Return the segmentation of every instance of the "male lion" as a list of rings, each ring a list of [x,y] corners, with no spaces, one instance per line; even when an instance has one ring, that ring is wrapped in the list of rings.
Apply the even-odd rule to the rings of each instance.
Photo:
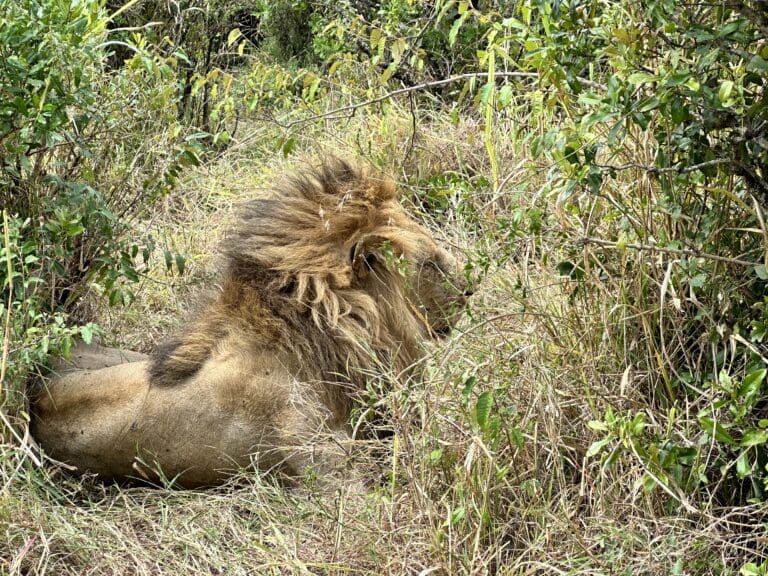
[[[33,435],[53,458],[111,479],[135,476],[174,478],[180,486],[214,485],[254,461],[262,469],[280,468],[295,476],[311,468],[321,477],[339,473],[343,462],[341,441],[349,438],[349,418],[356,397],[376,367],[385,366],[400,375],[411,373],[423,353],[423,341],[447,334],[470,293],[455,260],[406,214],[397,201],[394,183],[369,170],[336,159],[279,183],[267,196],[245,203],[235,228],[223,244],[226,262],[221,285],[214,298],[171,340],[146,360],[113,365],[121,360],[84,357],[83,368],[61,372],[33,400]]]

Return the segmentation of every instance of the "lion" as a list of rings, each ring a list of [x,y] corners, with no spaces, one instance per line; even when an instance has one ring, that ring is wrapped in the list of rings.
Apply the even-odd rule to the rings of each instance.
[[[32,400],[32,433],[49,457],[108,479],[169,479],[181,487],[218,485],[237,471],[253,465],[262,470],[280,469],[296,479],[311,470],[320,478],[343,478],[351,415],[359,394],[380,369],[404,378],[415,374],[427,342],[448,335],[472,291],[456,259],[438,244],[423,227],[410,218],[399,203],[394,183],[370,168],[338,159],[328,159],[278,183],[263,196],[244,203],[236,224],[223,241],[224,263],[218,290],[173,338],[148,356],[121,363],[122,355],[101,351],[79,355],[80,362],[58,373]]]

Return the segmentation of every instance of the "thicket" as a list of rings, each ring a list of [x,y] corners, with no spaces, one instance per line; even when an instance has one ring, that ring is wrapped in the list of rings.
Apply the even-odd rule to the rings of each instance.
[[[75,336],[90,340],[96,327],[79,304],[85,294],[100,294],[113,306],[132,300],[130,285],[145,272],[158,243],[144,224],[157,200],[171,193],[184,166],[197,165],[207,146],[226,139],[224,95],[231,77],[202,69],[190,78],[195,85],[187,91],[188,76],[183,65],[188,59],[181,51],[164,51],[168,37],[149,39],[137,29],[114,27],[130,4],[109,15],[100,1],[3,0],[0,4],[0,170],[0,205],[2,209],[2,236],[0,256],[0,279],[4,296],[0,305],[4,344],[2,356],[3,407],[23,420],[23,383],[29,372],[45,365],[49,354],[67,354]],[[182,273],[184,257],[165,249],[166,264]],[[205,100],[198,105],[205,113],[190,113],[190,94],[205,93]],[[119,66],[114,60],[117,47],[125,51]],[[211,119],[220,121],[212,133]]]
[[[607,483],[622,477],[667,513],[712,511],[724,506],[743,511],[768,496],[768,317],[768,233],[764,213],[768,205],[768,4],[762,0],[716,2],[549,0],[280,2],[130,2],[123,7],[90,0],[0,0],[0,196],[3,214],[0,256],[3,410],[18,416],[12,423],[23,428],[23,379],[51,353],[65,353],[75,335],[88,340],[95,328],[77,305],[85,293],[99,293],[114,306],[131,299],[130,284],[144,274],[158,248],[169,268],[182,272],[185,260],[159,245],[143,222],[158,199],[171,194],[182,170],[236,140],[242,124],[271,124],[278,134],[263,145],[291,153],[310,122],[350,119],[363,106],[384,117],[395,100],[410,110],[415,143],[419,124],[437,113],[481,124],[488,172],[466,169],[405,175],[419,207],[439,219],[458,213],[468,235],[479,242],[468,271],[481,277],[503,267],[524,266],[523,251],[558,272],[568,289],[573,324],[595,317],[577,348],[563,335],[574,327],[538,317],[552,340],[551,358],[587,397],[589,413],[563,413],[588,429],[589,442],[560,446],[563,467],[575,476]],[[534,432],[518,425],[512,359],[508,380],[487,381],[471,369],[453,384],[463,390],[462,416],[504,466],[492,473],[506,475]],[[472,514],[485,539],[495,538],[493,516],[506,514],[507,492],[492,489],[479,508],[456,511],[456,524]],[[530,186],[515,184],[517,169],[498,160],[497,148],[512,138],[529,150]],[[538,312],[524,269],[512,291],[522,318]],[[429,457],[436,467],[451,469],[448,452],[436,447]],[[362,134],[359,148],[376,162],[387,162]],[[744,565],[745,574],[764,573],[765,567]],[[743,531],[758,530],[758,522],[749,516]],[[522,118],[512,133],[498,129]],[[588,369],[582,358],[594,352]]]
[[[490,178],[470,179],[442,174],[422,183],[425,206],[433,210],[445,205],[447,188],[484,238],[496,241],[492,253],[476,255],[474,266],[481,273],[515,255],[523,241],[551,254],[553,266],[571,282],[573,307],[594,311],[597,302],[611,302],[602,337],[610,342],[613,355],[600,369],[621,375],[615,386],[641,386],[649,409],[635,410],[621,402],[596,402],[590,425],[597,439],[582,455],[599,462],[602,471],[639,459],[645,472],[636,480],[649,491],[662,490],[673,506],[739,504],[764,498],[768,484],[768,414],[766,410],[766,283],[768,279],[764,211],[768,205],[768,95],[768,19],[765,2],[679,3],[665,0],[644,2],[452,1],[429,3],[397,1],[327,6],[315,13],[327,22],[312,44],[327,70],[319,88],[337,85],[348,103],[336,115],[354,114],[356,104],[368,98],[384,108],[388,90],[427,102],[430,97],[455,118],[477,118],[484,123],[484,143],[490,164]],[[511,190],[505,184],[510,166],[498,166],[494,145],[507,137],[526,141],[544,176],[541,190]],[[504,437],[496,415],[505,413],[511,391],[506,387],[481,398],[475,410],[493,446]],[[522,114],[531,121],[514,134],[497,133],[495,127],[505,116]],[[344,83],[362,65],[369,84]],[[525,286],[520,286],[520,303],[526,304]],[[631,189],[618,185],[628,179],[637,185]],[[544,127],[536,119],[544,117],[552,123]]]

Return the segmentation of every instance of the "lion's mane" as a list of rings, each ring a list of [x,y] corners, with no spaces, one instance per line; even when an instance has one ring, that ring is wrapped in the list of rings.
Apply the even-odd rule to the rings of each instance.
[[[240,211],[238,221],[224,241],[225,267],[219,294],[194,317],[182,334],[156,351],[149,371],[153,385],[176,385],[197,372],[219,343],[234,333],[253,341],[254,348],[272,347],[291,353],[319,380],[338,384],[340,379],[359,389],[375,361],[385,363],[399,374],[410,369],[421,354],[421,343],[429,331],[423,318],[405,298],[406,280],[380,253],[375,257],[368,252],[369,246],[387,246],[391,257],[416,251],[424,232],[409,221],[397,201],[394,183],[369,169],[334,158],[297,176],[286,177],[264,196],[247,202]]]

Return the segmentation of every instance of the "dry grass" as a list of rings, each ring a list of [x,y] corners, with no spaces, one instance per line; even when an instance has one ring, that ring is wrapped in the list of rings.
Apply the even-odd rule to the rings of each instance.
[[[724,512],[677,500],[659,488],[647,492],[638,482],[646,469],[627,449],[609,468],[587,450],[599,436],[586,423],[604,418],[606,408],[660,415],[653,401],[654,375],[633,371],[629,351],[643,339],[631,317],[637,313],[622,303],[621,281],[596,283],[594,293],[574,295],[575,285],[557,274],[556,265],[579,235],[561,202],[538,195],[547,172],[528,157],[526,143],[510,138],[496,145],[505,188],[495,195],[487,185],[490,167],[482,146],[482,127],[468,119],[456,127],[440,115],[422,115],[415,136],[407,110],[394,108],[385,121],[370,113],[319,132],[305,129],[298,145],[303,154],[334,153],[363,155],[399,180],[417,212],[428,212],[416,194],[448,171],[465,183],[477,211],[470,213],[461,194],[430,224],[438,237],[460,249],[478,267],[489,254],[493,257],[468,316],[450,340],[428,358],[425,382],[391,389],[378,399],[391,415],[395,436],[375,447],[371,490],[366,496],[321,496],[306,486],[290,488],[248,471],[220,489],[199,492],[102,485],[90,479],[76,480],[55,469],[36,470],[21,454],[6,441],[0,502],[0,553],[8,574],[736,574],[745,561],[760,562],[762,543],[752,529],[764,512],[758,504]],[[262,127],[214,164],[198,170],[151,224],[168,245],[189,255],[191,266],[183,278],[154,273],[140,285],[135,304],[121,310],[100,309],[99,321],[118,344],[147,350],[173,328],[197,291],[215,279],[216,245],[232,206],[283,169],[286,159],[257,147],[270,131]],[[492,236],[499,218],[514,208],[540,207],[546,220],[543,234]],[[478,424],[476,402],[482,393],[493,393],[492,425]],[[510,133],[524,118],[499,119],[498,133]],[[617,195],[635,181],[614,184]]]

